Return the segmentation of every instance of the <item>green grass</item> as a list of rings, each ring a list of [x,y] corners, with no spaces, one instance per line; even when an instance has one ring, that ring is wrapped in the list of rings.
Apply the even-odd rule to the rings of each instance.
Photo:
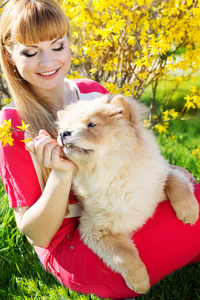
[[[175,165],[179,165],[190,171],[199,182],[200,180],[200,152],[193,155],[193,150],[197,149],[200,145],[200,132],[199,119],[196,118],[192,121],[185,123],[181,121],[174,122],[166,136],[165,134],[158,137],[158,140],[162,154],[166,157],[169,163]],[[174,126],[176,122],[176,128]]]
[[[172,96],[171,102],[169,103],[168,108],[168,109],[175,108],[175,110],[180,112],[182,109],[185,102],[184,97],[189,94],[190,94],[190,90],[194,85],[198,90],[200,87],[200,76],[197,74],[194,78],[193,83],[191,80],[185,81],[182,82],[178,87]],[[172,79],[174,78],[170,76],[169,80],[161,80],[158,85],[156,95],[157,102],[161,101],[162,97],[166,95],[174,88],[175,84],[175,83]],[[149,105],[150,105],[151,101],[152,88],[153,87],[149,86],[142,95],[141,100]],[[192,115],[193,114],[197,114],[197,110],[191,110]]]

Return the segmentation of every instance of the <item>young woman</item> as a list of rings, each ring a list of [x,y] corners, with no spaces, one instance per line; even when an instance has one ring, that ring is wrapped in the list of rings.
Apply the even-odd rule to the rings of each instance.
[[[113,272],[89,249],[84,245],[80,238],[78,227],[80,213],[76,200],[70,191],[74,168],[73,162],[61,158],[62,152],[56,141],[57,132],[55,122],[57,111],[69,103],[86,99],[93,99],[98,95],[108,93],[102,86],[92,80],[67,80],[66,76],[70,68],[70,34],[69,21],[58,5],[52,0],[10,0],[1,17],[1,65],[12,95],[12,102],[0,112],[0,124],[5,119],[12,119],[13,128],[21,124],[21,119],[30,124],[29,130],[37,136],[26,146],[20,141],[24,139],[24,134],[20,132],[13,132],[14,146],[0,146],[0,173],[8,195],[10,206],[14,209],[17,225],[33,245],[47,271],[55,275],[58,280],[67,287],[78,292],[93,293],[103,298],[118,299],[137,296],[135,292],[129,289],[120,275]],[[193,226],[185,225],[177,219],[171,205],[166,201],[159,206],[154,216],[133,237],[142,259],[146,265],[152,285],[176,270],[188,264],[199,260],[200,250],[200,220]],[[195,185],[196,198],[200,201],[200,185]]]

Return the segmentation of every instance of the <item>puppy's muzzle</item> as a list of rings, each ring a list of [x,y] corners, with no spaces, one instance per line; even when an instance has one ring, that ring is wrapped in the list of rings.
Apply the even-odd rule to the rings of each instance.
[[[63,145],[64,144],[64,140],[67,139],[65,138],[71,136],[72,132],[70,131],[63,131],[60,133],[60,137]]]

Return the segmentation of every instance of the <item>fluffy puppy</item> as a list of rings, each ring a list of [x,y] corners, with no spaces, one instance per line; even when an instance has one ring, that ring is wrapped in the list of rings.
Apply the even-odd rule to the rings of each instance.
[[[107,95],[92,101],[82,101],[69,105],[65,110],[58,113],[58,120],[59,130],[58,141],[67,157],[75,163],[76,167],[73,182],[73,189],[83,208],[79,228],[83,240],[103,261],[115,271],[121,274],[130,288],[140,293],[146,293],[150,287],[150,282],[146,267],[142,261],[136,248],[130,239],[130,235],[144,224],[148,218],[153,216],[155,209],[160,202],[168,198],[174,209],[178,218],[184,222],[192,224],[197,221],[199,214],[199,205],[193,193],[193,188],[184,175],[177,170],[172,170],[160,152],[152,132],[143,126],[143,114],[146,108],[135,100],[127,100],[120,96],[112,97]]]

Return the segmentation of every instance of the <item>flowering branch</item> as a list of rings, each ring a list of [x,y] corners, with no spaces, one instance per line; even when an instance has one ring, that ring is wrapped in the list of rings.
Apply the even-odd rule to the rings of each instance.
[[[5,0],[0,6],[0,9],[4,7],[7,3],[8,1],[9,3],[9,0]]]
[[[73,53],[72,66],[68,78],[79,78],[83,76],[99,81],[112,94],[122,94],[127,97],[133,97],[146,102],[145,92],[149,95],[147,104],[151,107],[149,127],[153,127],[161,133],[167,131],[170,124],[167,120],[183,120],[190,109],[199,108],[200,93],[193,92],[185,98],[186,104],[182,103],[183,110],[179,113],[170,109],[173,104],[172,97],[180,85],[189,80],[193,80],[191,75],[199,72],[200,64],[200,37],[197,33],[199,28],[200,10],[200,2],[196,0],[171,0],[165,1],[143,0],[113,0],[109,1],[105,0],[62,0],[62,6],[73,23],[73,45],[71,49]],[[164,81],[167,88],[163,87]]]
[[[14,128],[11,123],[11,119],[8,120],[4,120],[3,124],[0,125],[0,144],[4,146],[3,147],[7,144],[9,144],[11,147],[13,144],[14,139],[12,137],[13,132],[17,131],[22,132],[26,132],[31,134],[32,133],[25,130],[31,125],[29,124],[26,125],[23,120],[21,120],[22,124],[21,126],[15,126],[19,129]],[[20,141],[22,142],[28,142],[32,139],[30,138],[26,139]]]

